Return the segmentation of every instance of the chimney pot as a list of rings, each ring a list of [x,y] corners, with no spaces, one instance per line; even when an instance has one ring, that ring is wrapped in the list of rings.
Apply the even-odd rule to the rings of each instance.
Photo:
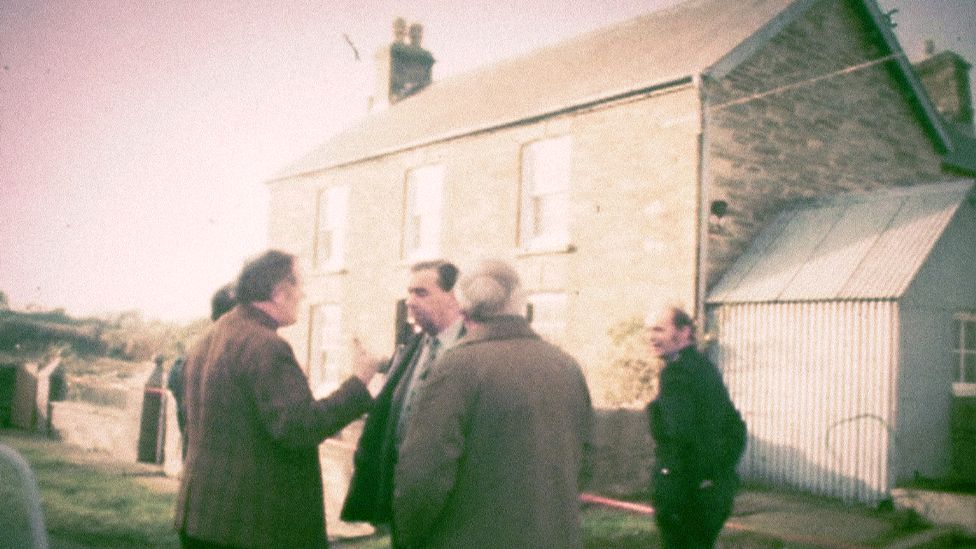
[[[407,33],[407,27],[405,19],[401,17],[397,17],[393,23],[393,28],[394,42],[404,44]]]
[[[972,132],[974,111],[970,86],[969,71],[972,66],[956,53],[950,50],[946,50],[933,54],[913,65],[926,92],[936,109],[944,120]]]
[[[373,107],[384,108],[420,91],[432,82],[432,66],[435,61],[431,53],[421,46],[423,27],[420,23],[411,24],[408,29],[405,19],[398,16],[393,22],[394,43],[380,49],[376,54],[377,64],[377,102]],[[404,38],[408,37],[409,43]]]

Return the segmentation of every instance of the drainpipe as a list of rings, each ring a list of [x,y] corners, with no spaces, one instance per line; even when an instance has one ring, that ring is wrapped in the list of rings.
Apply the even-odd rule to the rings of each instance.
[[[697,185],[698,210],[697,223],[696,258],[694,300],[694,314],[698,322],[699,331],[704,334],[705,324],[705,293],[707,289],[707,277],[708,217],[709,213],[708,198],[708,132],[709,113],[707,92],[705,88],[706,74],[699,74],[694,76],[693,83],[699,94],[700,108],[698,140]]]

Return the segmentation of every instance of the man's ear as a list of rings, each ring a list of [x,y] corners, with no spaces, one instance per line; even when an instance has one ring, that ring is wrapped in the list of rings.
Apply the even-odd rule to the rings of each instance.
[[[283,293],[285,290],[284,286],[285,282],[280,280],[272,289],[269,301],[278,304],[283,297]]]

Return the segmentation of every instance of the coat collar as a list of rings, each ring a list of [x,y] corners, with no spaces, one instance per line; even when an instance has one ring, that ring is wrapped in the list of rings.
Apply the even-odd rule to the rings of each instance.
[[[480,341],[525,338],[537,338],[538,336],[531,328],[525,318],[520,316],[498,316],[485,321],[471,323],[463,340],[464,342],[469,343]]]
[[[258,323],[272,330],[276,330],[279,328],[279,324],[269,315],[260,309],[250,304],[242,304],[237,307],[240,311],[241,316]]]

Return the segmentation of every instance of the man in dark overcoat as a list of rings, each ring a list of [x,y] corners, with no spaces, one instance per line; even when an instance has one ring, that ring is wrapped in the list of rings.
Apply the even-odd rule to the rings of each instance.
[[[322,484],[318,445],[365,412],[372,401],[366,385],[375,373],[375,367],[365,362],[357,364],[355,373],[327,398],[315,400],[290,345],[276,333],[278,328],[296,323],[303,293],[299,270],[293,255],[271,250],[245,265],[236,284],[237,307],[220,318],[191,350],[184,368],[184,392],[188,446],[175,512],[175,525],[184,548],[327,548]]]
[[[387,368],[388,377],[369,412],[354,458],[354,471],[340,518],[349,521],[366,521],[378,526],[389,527],[392,516],[392,501],[395,469],[399,445],[408,422],[413,398],[424,383],[426,371],[437,357],[452,347],[464,332],[458,303],[453,291],[459,270],[452,263],[440,260],[419,262],[412,266],[407,289],[406,310],[416,326],[422,330],[396,350]],[[398,547],[398,535],[394,530],[391,535],[392,547]],[[436,349],[431,348],[436,338]]]
[[[744,440],[725,444],[728,436],[745,436],[744,424],[732,403],[720,373],[712,362],[696,349],[693,319],[683,310],[673,305],[649,313],[646,323],[651,353],[664,360],[665,366],[660,374],[658,396],[648,406],[651,433],[655,443],[655,465],[652,477],[652,500],[663,547],[667,549],[696,549],[713,547],[725,521],[731,512],[739,480],[735,470]]]

